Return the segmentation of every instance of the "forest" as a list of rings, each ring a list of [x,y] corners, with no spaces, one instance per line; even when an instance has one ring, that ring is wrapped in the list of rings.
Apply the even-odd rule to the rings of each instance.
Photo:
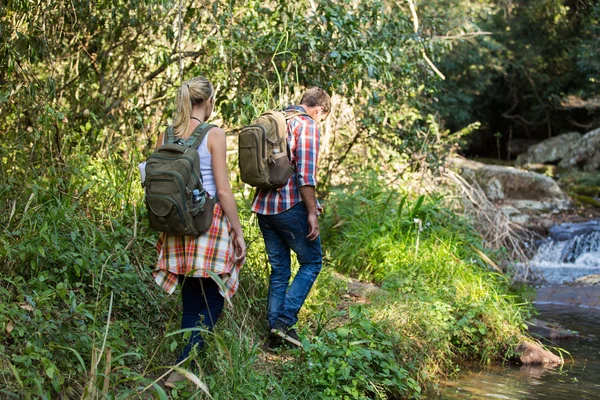
[[[463,180],[452,169],[450,158],[464,156],[510,163],[531,144],[569,132],[585,133],[600,126],[600,4],[592,0],[406,0],[190,1],[150,0],[46,1],[4,0],[0,14],[0,226],[0,397],[62,399],[188,398],[209,399],[379,399],[424,398],[436,392],[440,380],[459,372],[461,362],[493,363],[513,358],[532,310],[529,291],[517,283],[511,265],[528,257],[523,240],[510,222],[491,227],[466,204]],[[228,137],[228,166],[248,248],[239,289],[201,353],[192,355],[199,366],[182,365],[190,385],[171,390],[161,385],[185,339],[179,331],[180,294],[166,295],[152,280],[158,234],[149,227],[137,165],[151,154],[158,135],[173,121],[177,86],[194,75],[210,78],[216,89],[215,113],[210,122],[223,127]],[[239,180],[236,132],[262,112],[296,103],[306,87],[320,86],[332,95],[332,114],[322,123],[317,192],[324,209],[320,219],[325,265],[299,317],[304,348],[270,355],[263,352],[269,268],[258,224],[250,209],[253,189]],[[599,207],[598,195],[587,190],[580,199]],[[590,186],[600,187],[594,174]]]

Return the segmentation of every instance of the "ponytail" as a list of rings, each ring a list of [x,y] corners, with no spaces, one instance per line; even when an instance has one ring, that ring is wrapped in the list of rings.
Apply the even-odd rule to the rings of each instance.
[[[175,137],[180,137],[184,136],[188,129],[190,123],[192,107],[192,103],[190,99],[190,95],[189,86],[185,83],[178,89],[177,100],[177,113],[173,125],[173,129]]]
[[[184,137],[189,127],[191,118],[192,109],[193,105],[198,105],[211,98],[214,94],[214,90],[212,85],[205,77],[195,77],[183,83],[178,90],[176,103],[177,113],[173,122],[173,129],[175,137]]]

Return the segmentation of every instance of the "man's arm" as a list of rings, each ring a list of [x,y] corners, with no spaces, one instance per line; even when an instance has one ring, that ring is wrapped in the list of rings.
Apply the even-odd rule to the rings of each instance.
[[[308,211],[308,215],[309,233],[306,237],[311,241],[316,239],[319,235],[319,226],[317,216],[316,198],[315,187],[313,186],[300,186],[300,192],[302,199],[305,204]]]
[[[317,204],[315,187],[316,185],[316,171],[318,158],[319,144],[319,130],[316,124],[311,121],[313,123],[301,124],[296,145],[296,166],[297,180],[299,187],[301,197],[307,208],[308,212],[309,233],[306,237],[310,240],[315,240],[319,235],[319,227],[317,217]]]

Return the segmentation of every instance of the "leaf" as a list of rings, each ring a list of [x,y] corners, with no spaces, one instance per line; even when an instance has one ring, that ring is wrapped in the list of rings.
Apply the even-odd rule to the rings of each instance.
[[[168,396],[164,390],[158,383],[154,382],[152,385],[155,390],[157,395],[160,400],[168,400],[169,397]]]
[[[19,307],[25,310],[29,311],[33,311],[33,307],[28,303],[23,303],[19,304]]]
[[[186,379],[194,384],[200,389],[212,400],[212,396],[211,396],[207,385],[203,382],[194,374],[190,371],[179,367],[172,367],[172,369],[178,372],[183,375]]]
[[[52,347],[70,351],[73,352],[83,369],[86,375],[87,373],[87,369],[85,363],[82,358],[80,354],[75,349],[68,347],[52,344],[49,346]]]
[[[371,78],[375,77],[374,76],[374,72],[375,70],[373,65],[368,65],[368,76]]]
[[[332,227],[331,229],[334,229],[339,227],[345,223],[346,221],[347,220],[342,220],[340,221],[333,226]]]
[[[417,199],[417,201],[411,212],[410,217],[411,219],[415,218],[415,217],[420,209],[422,204],[423,204],[425,197],[426,196],[422,195]]]
[[[14,324],[13,322],[9,320],[6,326],[6,330],[8,334],[10,334],[14,328]]]

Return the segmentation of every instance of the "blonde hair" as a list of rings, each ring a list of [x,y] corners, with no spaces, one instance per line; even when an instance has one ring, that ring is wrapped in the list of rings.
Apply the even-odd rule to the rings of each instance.
[[[194,77],[183,83],[178,90],[176,104],[177,108],[177,112],[173,122],[173,130],[176,137],[183,137],[186,133],[189,127],[193,105],[199,105],[208,100],[214,96],[214,88],[210,81],[203,77]]]

